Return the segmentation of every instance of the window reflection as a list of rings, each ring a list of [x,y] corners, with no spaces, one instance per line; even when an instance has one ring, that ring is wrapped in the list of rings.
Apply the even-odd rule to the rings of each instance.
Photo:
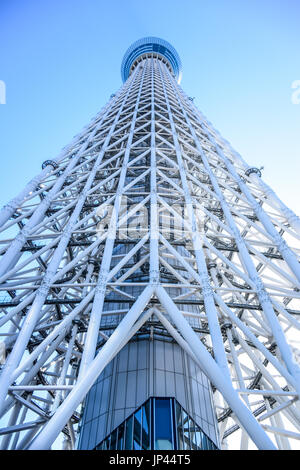
[[[191,449],[193,450],[197,450],[196,433],[195,431],[197,426],[191,418],[189,418],[189,423],[190,437]]]
[[[111,449],[124,450],[187,450],[217,450],[216,446],[179,404],[174,398],[150,398],[105,439],[97,445],[96,450],[107,450]]]
[[[141,439],[142,419],[142,413],[141,409],[139,409],[135,412],[134,417],[134,428],[133,445],[133,449],[136,450],[140,450],[141,448]]]
[[[116,449],[121,450],[123,450],[124,444],[124,439],[125,425],[124,423],[120,425],[118,429],[118,441]]]
[[[155,399],[155,449],[160,450],[169,450],[173,449],[172,425],[171,424],[171,403],[170,399]]]
[[[191,448],[190,445],[189,426],[189,422],[187,413],[183,410],[182,411],[183,428],[184,442],[184,448],[185,450],[189,450]]]
[[[179,450],[184,450],[183,432],[182,415],[181,408],[177,401],[176,403],[175,410],[175,418],[177,426],[177,445]]]
[[[126,425],[125,442],[125,449],[128,450],[132,450],[132,444],[133,426],[133,418],[132,416],[126,421]]]
[[[143,450],[149,450],[150,448],[150,400],[148,400],[142,408],[142,446]]]
[[[103,450],[108,450],[107,443],[108,443],[108,439],[107,439],[103,442],[102,449]]]
[[[111,435],[111,437],[110,450],[114,450],[116,449],[117,439],[117,430],[115,430]]]
[[[195,433],[197,446],[198,450],[201,450],[202,448],[202,441],[201,436],[202,438],[202,433],[199,427],[197,427],[197,429]]]
[[[202,447],[205,451],[206,450],[208,449],[208,445],[206,435],[204,434],[202,434]]]

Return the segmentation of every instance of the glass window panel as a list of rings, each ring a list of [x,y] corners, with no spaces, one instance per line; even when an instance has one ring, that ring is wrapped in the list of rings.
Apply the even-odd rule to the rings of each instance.
[[[205,434],[202,434],[202,446],[203,450],[208,450],[208,445],[207,438]]]
[[[150,401],[149,399],[142,408],[142,446],[143,450],[149,450],[150,448]]]
[[[201,450],[202,448],[202,433],[199,427],[197,427],[195,432],[197,447],[198,450]]]
[[[155,407],[155,450],[169,450],[173,449],[172,429],[171,418],[171,404],[170,399],[154,399]]]
[[[132,446],[133,428],[133,417],[131,416],[126,422],[125,442],[125,449],[128,450],[132,450]]]
[[[115,430],[111,435],[111,437],[110,450],[114,450],[116,449],[117,439],[117,430]]]
[[[169,450],[173,449],[184,450],[218,450],[218,448],[210,438],[204,434],[202,430],[184,410],[175,399],[159,398],[151,398],[113,432],[96,447],[96,450],[133,450],[148,450],[153,449],[152,442],[154,436],[154,450]],[[154,418],[154,433],[153,430],[152,415]]]
[[[195,431],[196,425],[192,419],[190,417],[189,420],[189,425],[190,435],[191,449],[193,450],[197,450],[196,434]]]
[[[141,437],[142,417],[142,413],[141,408],[135,412],[134,417],[134,427],[133,444],[133,448],[136,450],[140,450],[141,448]]]
[[[189,421],[188,416],[184,410],[182,410],[183,425],[184,441],[184,449],[186,450],[190,450],[191,446],[190,447],[189,430]]]
[[[176,402],[175,410],[175,414],[177,433],[177,445],[179,450],[184,450],[183,433],[182,419],[182,415],[181,408],[177,401]]]
[[[212,442],[207,436],[208,450],[213,450]]]
[[[118,441],[116,449],[121,450],[123,450],[124,440],[124,435],[125,427],[124,423],[120,425],[118,429]]]
[[[106,438],[103,442],[103,448],[102,446],[103,450],[107,450],[108,448],[107,444],[107,440]]]

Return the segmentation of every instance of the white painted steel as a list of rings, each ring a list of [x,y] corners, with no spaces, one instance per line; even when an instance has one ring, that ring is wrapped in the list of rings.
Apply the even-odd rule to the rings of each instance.
[[[148,54],[138,62],[127,81],[105,107],[54,161],[59,168],[49,165],[0,211],[0,306],[0,334],[7,349],[0,379],[0,405],[2,421],[2,449],[48,449],[64,432],[65,447],[74,448],[82,402],[104,368],[128,342],[142,332],[150,337],[158,333],[157,324],[199,365],[211,382],[222,448],[255,446],[260,449],[296,449],[300,431],[299,395],[300,391],[299,353],[300,278],[299,257],[300,251],[299,218],[288,209],[257,174],[245,175],[249,167],[203,116],[181,89],[172,73],[159,56]],[[131,229],[136,221],[140,231]]]

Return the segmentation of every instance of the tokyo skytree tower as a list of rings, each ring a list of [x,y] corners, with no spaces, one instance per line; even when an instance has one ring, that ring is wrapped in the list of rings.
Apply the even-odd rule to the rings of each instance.
[[[167,41],[149,36],[136,42],[127,50],[121,66],[123,85],[94,119],[55,159],[45,161],[39,174],[0,211],[0,289],[1,323],[0,430],[2,449],[133,449],[137,450],[264,449],[296,449],[300,438],[300,377],[298,341],[300,306],[299,219],[262,180],[260,169],[249,166],[216,131],[180,87],[181,63],[178,54]]]

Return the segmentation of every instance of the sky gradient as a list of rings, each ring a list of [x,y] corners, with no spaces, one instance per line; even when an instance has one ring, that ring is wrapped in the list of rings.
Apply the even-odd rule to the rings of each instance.
[[[292,82],[300,79],[299,56],[299,29],[300,4],[299,0],[150,0],[42,0],[0,0],[0,79],[6,84],[6,104],[0,104],[0,151],[1,163],[0,186],[0,202],[1,206],[17,193],[39,171],[44,160],[54,158],[106,103],[111,95],[121,86],[120,66],[125,51],[133,42],[145,36],[158,36],[170,42],[180,55],[183,66],[182,88],[195,99],[195,104],[250,165],[264,166],[263,177],[285,203],[299,214],[300,175],[300,105],[292,103]]]

